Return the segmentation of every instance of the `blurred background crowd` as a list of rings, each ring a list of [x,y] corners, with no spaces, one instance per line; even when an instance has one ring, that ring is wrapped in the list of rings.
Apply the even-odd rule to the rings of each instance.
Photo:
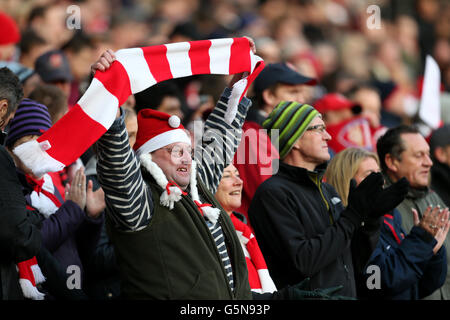
[[[51,122],[44,128],[48,128],[76,104],[89,85],[93,76],[91,67],[108,48],[114,51],[126,48],[142,47],[184,41],[249,36],[255,41],[257,54],[265,60],[266,67],[250,88],[248,96],[254,102],[246,121],[257,112],[256,118],[267,115],[280,100],[292,100],[313,105],[323,116],[327,132],[333,137],[328,143],[332,156],[349,147],[361,147],[375,152],[376,140],[388,130],[402,124],[422,125],[422,134],[428,139],[433,128],[424,126],[424,120],[419,118],[426,58],[432,56],[440,72],[439,117],[442,124],[448,124],[435,145],[446,146],[446,175],[438,173],[444,180],[442,189],[448,192],[450,155],[450,36],[450,1],[444,0],[83,0],[76,1],[56,0],[0,0],[0,68],[7,66],[17,75],[23,87],[24,97],[47,106]],[[131,119],[127,129],[131,145],[135,142],[137,128],[136,113],[143,108],[152,108],[179,116],[185,126],[191,130],[196,128],[195,120],[205,120],[229,81],[225,76],[201,75],[165,81],[129,97],[125,104],[126,118]],[[261,174],[252,174],[250,165],[243,163],[246,168],[238,167],[242,179],[238,184],[252,187],[239,211],[247,217],[247,207],[258,184]],[[96,176],[96,160],[91,149],[79,159],[85,167],[86,176]],[[62,195],[66,183],[75,177],[78,166],[71,166],[58,177]],[[97,247],[109,245],[107,237],[103,236]],[[116,270],[112,270],[112,283],[116,283]],[[278,99],[284,87],[284,96],[293,97]],[[244,131],[255,127],[246,123]],[[94,189],[99,188],[94,179]]]

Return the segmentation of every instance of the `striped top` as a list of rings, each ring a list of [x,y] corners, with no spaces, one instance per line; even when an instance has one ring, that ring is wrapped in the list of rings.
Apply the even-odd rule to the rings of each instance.
[[[145,182],[141,173],[139,161],[130,147],[126,130],[122,117],[116,121],[97,143],[98,149],[98,160],[97,167],[98,179],[105,193],[106,211],[115,227],[123,231],[138,231],[143,229],[151,222],[154,206],[151,191]],[[251,101],[244,97],[238,106],[235,118],[229,123],[225,120],[225,115],[229,112],[227,104],[232,91],[226,87],[215,108],[207,119],[201,141],[196,146],[194,157],[197,163],[197,173],[207,189],[213,194],[215,194],[223,173],[224,168],[231,162],[241,139],[242,130],[241,129]],[[214,239],[228,277],[231,288],[234,288],[232,269],[225,243],[221,224],[212,225],[206,221]]]

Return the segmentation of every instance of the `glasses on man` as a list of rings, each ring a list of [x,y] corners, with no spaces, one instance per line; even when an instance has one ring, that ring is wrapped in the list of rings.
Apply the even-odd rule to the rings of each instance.
[[[305,130],[310,131],[316,132],[322,134],[326,132],[326,126],[323,124],[319,124],[317,125],[316,125],[309,127]]]
[[[169,147],[163,148],[168,151],[171,155],[172,156],[176,158],[182,158],[185,153],[189,154],[192,159],[193,155],[193,151],[191,147],[184,148],[180,146],[172,146],[174,147]]]

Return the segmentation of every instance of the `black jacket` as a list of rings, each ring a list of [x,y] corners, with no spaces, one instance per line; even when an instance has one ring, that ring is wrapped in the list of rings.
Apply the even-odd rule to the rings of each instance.
[[[303,168],[291,166],[281,162],[278,173],[267,180],[257,189],[249,209],[249,218],[272,277],[277,287],[296,284],[307,277],[311,277],[311,288],[322,288],[343,285],[340,295],[356,297],[355,270],[351,250],[355,249],[357,259],[363,259],[355,265],[361,266],[365,265],[378,240],[379,227],[365,232],[361,232],[353,212],[345,210],[337,193],[333,187],[321,181],[324,169],[318,167],[317,171],[311,172]],[[352,248],[352,240],[356,235],[356,230],[365,245]],[[356,274],[362,271],[356,269]]]
[[[431,169],[431,187],[442,199],[446,205],[450,207],[450,168],[448,165],[441,163],[434,159],[434,163]]]
[[[27,260],[38,254],[41,246],[41,234],[36,225],[30,220],[34,217],[27,215],[25,199],[22,193],[21,188],[13,161],[3,146],[0,146],[0,253],[0,299],[5,300],[24,299],[19,285],[18,278],[18,274],[16,270],[16,263],[22,261]]]

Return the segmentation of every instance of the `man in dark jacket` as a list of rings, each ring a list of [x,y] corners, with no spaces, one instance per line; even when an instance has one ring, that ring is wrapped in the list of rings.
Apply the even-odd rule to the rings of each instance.
[[[406,193],[407,181],[403,180],[389,189],[383,189],[383,179],[380,173],[372,173],[360,185],[351,184],[347,208],[343,207],[341,200],[333,187],[321,181],[329,156],[327,143],[331,138],[327,132],[320,114],[311,106],[294,102],[281,101],[263,123],[263,127],[268,130],[273,144],[278,145],[281,162],[278,173],[267,180],[257,189],[249,210],[249,217],[272,277],[277,287],[281,287],[299,282],[307,277],[311,278],[311,289],[343,285],[342,296],[356,297],[355,275],[361,272],[357,266],[364,266],[378,240],[380,217],[403,200]],[[352,256],[352,241],[363,245],[353,247],[354,251]]]
[[[429,206],[445,208],[446,206],[444,202],[438,194],[429,188],[430,172],[433,163],[430,157],[430,148],[426,140],[415,127],[405,125],[401,125],[397,127],[391,128],[382,136],[377,140],[377,152],[379,157],[382,170],[385,175],[387,186],[406,176],[410,184],[406,197],[397,207],[402,219],[402,228],[409,233],[414,226],[414,219],[410,209],[415,208],[418,212],[419,217],[421,219]],[[446,281],[441,287],[425,298],[432,300],[450,300],[450,274],[447,273]],[[450,248],[450,238],[447,234],[444,244],[446,248]],[[447,265],[450,260],[450,253],[447,249]]]
[[[307,77],[299,73],[291,66],[285,63],[273,63],[266,66],[254,81],[253,86],[255,105],[250,108],[248,114],[242,128],[243,132],[242,136],[242,140],[236,152],[234,159],[234,164],[238,170],[243,181],[242,200],[241,207],[237,210],[248,219],[248,209],[255,192],[259,185],[278,170],[278,152],[275,147],[271,144],[270,140],[262,128],[262,124],[267,116],[280,101],[285,100],[293,100],[308,103],[311,98],[313,89],[317,82],[316,79]]]
[[[38,253],[41,246],[41,236],[39,231],[27,215],[25,200],[22,194],[20,184],[17,177],[13,160],[3,146],[0,146],[0,170],[1,174],[0,185],[0,253],[1,257],[0,264],[0,299],[4,300],[19,299],[23,299],[23,295],[20,288],[18,274],[16,270],[16,263],[30,259]],[[18,79],[7,67],[0,70],[0,128],[3,134],[14,113],[23,95],[22,89]]]

